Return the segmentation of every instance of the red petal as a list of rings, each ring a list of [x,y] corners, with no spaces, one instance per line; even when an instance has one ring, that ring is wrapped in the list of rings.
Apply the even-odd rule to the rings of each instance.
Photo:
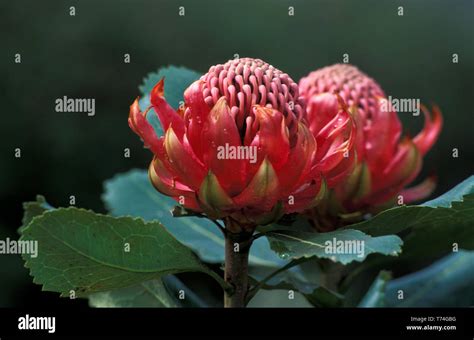
[[[325,179],[329,188],[333,188],[340,183],[346,179],[351,173],[353,171],[357,161],[356,153],[355,150],[348,150],[348,157],[344,157],[344,152],[343,157],[339,163],[333,168],[330,171],[323,173]]]
[[[258,134],[258,143],[251,143],[256,146],[260,152],[261,156],[267,157],[273,168],[277,172],[286,162],[290,151],[289,134],[288,128],[286,126],[283,114],[280,112],[271,108],[255,105],[253,109],[254,109],[255,118],[259,125]]]
[[[393,159],[381,173],[380,170],[375,172],[371,172],[372,176],[372,193],[366,201],[370,204],[381,204],[392,198],[403,189],[402,188],[409,183],[416,177],[420,170],[422,160],[421,155],[412,140],[407,137],[405,137],[400,144],[397,152]]]
[[[183,142],[180,141],[174,132],[174,130],[171,126],[166,132],[165,139],[165,149],[168,156],[170,165],[180,181],[190,187],[194,191],[198,190],[206,174],[206,170],[204,166],[194,154],[188,143],[186,135],[183,136]]]
[[[243,208],[245,207],[256,208],[263,211],[269,211],[276,204],[279,197],[279,185],[277,176],[270,162],[264,158],[259,169],[245,190],[237,196],[233,198],[234,201],[237,206]]]
[[[203,138],[203,161],[212,172],[218,179],[221,185],[230,196],[238,195],[245,187],[247,183],[246,178],[246,172],[247,164],[252,160],[246,159],[238,159],[238,152],[242,147],[240,135],[234,119],[230,113],[225,97],[221,97],[210,112],[205,122]],[[226,151],[235,152],[226,156]]]
[[[196,212],[202,212],[202,210],[196,198],[196,196],[194,192],[192,194],[186,195],[182,195],[180,196],[184,196],[184,204],[181,204],[186,208]],[[178,196],[177,197],[173,197],[171,198],[175,199],[180,205],[182,201],[182,197]]]
[[[198,195],[200,204],[207,215],[213,218],[219,218],[226,215],[225,210],[232,210],[234,206],[232,198],[229,196],[221,185],[217,177],[210,170],[202,183]]]
[[[424,127],[420,133],[413,140],[416,145],[420,151],[422,155],[426,154],[436,141],[440,133],[442,126],[443,122],[441,113],[438,107],[436,106],[433,107],[433,117],[432,119],[429,110],[423,105],[420,106],[425,116],[425,122]]]
[[[184,121],[182,117],[167,103],[163,96],[164,94],[164,78],[158,82],[152,90],[150,94],[150,100],[157,114],[160,121],[165,132],[172,126],[177,136],[181,140],[184,133]]]
[[[247,117],[246,122],[246,128],[244,140],[244,145],[252,147],[257,149],[257,162],[253,164],[249,163],[246,170],[247,182],[251,180],[258,170],[261,165],[262,160],[267,157],[275,170],[279,170],[286,162],[288,158],[290,146],[288,135],[288,130],[286,127],[282,113],[271,108],[263,107],[255,104],[252,108],[253,115]]]
[[[150,148],[151,151],[155,154],[164,154],[163,139],[157,136],[153,127],[146,118],[148,111],[141,113],[139,107],[137,98],[130,107],[128,122],[131,129],[142,138],[146,147]]]
[[[178,203],[191,210],[198,212],[202,211],[199,206],[196,199],[196,193],[190,189],[190,188],[179,182],[174,180],[172,176],[160,160],[155,157],[149,167],[149,177],[154,187],[160,192],[175,199]]]
[[[386,167],[383,171],[382,175],[384,186],[401,183],[407,183],[416,177],[420,169],[421,163],[421,157],[412,140],[411,141],[407,136],[400,144],[397,152],[390,163]]]
[[[285,211],[286,213],[299,212],[311,208],[315,206],[323,199],[326,194],[326,185],[324,181],[321,176],[316,176],[312,183],[308,184],[301,188],[296,192],[292,193],[291,196],[293,196],[293,204],[289,204],[289,201],[284,201]]]
[[[187,126],[186,134],[187,134],[189,141],[197,157],[203,160],[203,153],[202,138],[203,126],[210,110],[209,106],[205,103],[201,88],[203,83],[200,79],[189,86],[184,93],[184,99],[186,104],[185,119]]]
[[[194,194],[194,191],[184,184],[176,180],[176,177],[170,172],[166,168],[161,161],[156,156],[150,164],[148,173],[151,181],[153,185],[157,190],[165,195],[170,196],[185,196],[190,194]]]
[[[318,148],[315,159],[316,165],[323,173],[331,171],[334,168],[342,161],[346,153],[351,153],[356,136],[355,131],[355,123],[347,111],[340,111],[319,133],[316,137]]]
[[[373,116],[369,119],[365,121],[365,126],[363,127],[365,135],[365,157],[371,169],[376,168],[381,168],[391,160],[397,148],[401,133],[401,124],[396,112],[392,108],[389,101],[385,98],[379,98],[377,105],[378,105],[377,109],[373,111]]]
[[[297,141],[295,145],[291,150],[287,161],[283,167],[277,171],[278,178],[280,183],[281,191],[281,195],[288,195],[297,188],[312,180],[310,173],[312,162],[312,158],[315,152],[316,144],[314,137],[305,124],[299,122],[297,136]]]
[[[352,106],[349,110],[354,122],[354,128],[356,132],[354,141],[356,154],[359,160],[365,160],[365,147],[364,124],[364,120],[362,115],[356,106]]]
[[[437,180],[436,176],[430,176],[423,181],[419,184],[413,187],[405,189],[400,193],[404,198],[405,203],[410,203],[415,201],[419,201],[429,196],[434,190],[436,188]]]
[[[311,96],[307,105],[306,116],[306,120],[308,121],[310,130],[315,136],[332,120],[339,110],[339,104],[336,96],[330,93],[324,93],[320,94]]]
[[[365,162],[360,162],[362,163],[357,163],[347,179],[342,183],[335,188],[336,195],[340,202],[344,202],[350,206],[354,205],[357,201],[362,199],[369,195],[371,191],[371,175],[368,167]],[[353,208],[348,210],[354,210]]]

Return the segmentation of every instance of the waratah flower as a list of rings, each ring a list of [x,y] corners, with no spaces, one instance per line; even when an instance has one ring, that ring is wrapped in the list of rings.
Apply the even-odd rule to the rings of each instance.
[[[324,124],[334,119],[334,108],[339,104],[332,94],[337,93],[348,105],[357,125],[356,149],[357,164],[350,177],[335,188],[333,192],[332,209],[339,213],[343,210],[349,212],[369,210],[392,202],[401,194],[405,204],[428,196],[434,188],[434,179],[430,177],[418,186],[408,189],[404,188],[414,180],[420,171],[423,157],[434,144],[441,130],[442,118],[439,109],[434,107],[432,115],[423,105],[421,108],[425,116],[425,123],[421,132],[413,138],[407,136],[401,137],[402,127],[396,112],[389,103],[381,87],[373,80],[353,66],[345,64],[338,64],[314,71],[300,80],[299,86],[301,94],[307,102],[306,116],[310,124]]]
[[[231,219],[241,225],[251,226],[270,222],[285,213],[300,211],[316,204],[324,194],[325,186],[322,176],[339,166],[338,145],[333,144],[320,150],[312,134],[302,120],[304,102],[300,99],[298,86],[288,75],[259,59],[243,58],[229,61],[225,64],[212,66],[207,73],[188,87],[184,93],[184,104],[176,112],[164,99],[164,80],[159,81],[150,94],[151,107],[141,113],[137,100],[131,105],[129,119],[130,128],[141,137],[146,145],[155,154],[149,169],[149,176],[155,188],[163,194],[173,197],[186,208],[198,212],[203,212],[213,218]],[[158,136],[145,117],[151,108],[155,111],[165,132],[165,136]],[[345,137],[337,135],[338,123],[322,128],[321,135],[325,138],[342,143],[346,142]]]

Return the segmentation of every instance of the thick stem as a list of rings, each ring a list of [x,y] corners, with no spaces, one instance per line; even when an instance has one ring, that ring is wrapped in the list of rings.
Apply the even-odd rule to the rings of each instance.
[[[248,290],[248,264],[249,252],[252,241],[252,233],[245,232],[233,233],[228,230],[227,229],[225,237],[225,265],[224,280],[234,288],[232,293],[226,292],[224,294],[224,307],[231,308],[245,307]]]

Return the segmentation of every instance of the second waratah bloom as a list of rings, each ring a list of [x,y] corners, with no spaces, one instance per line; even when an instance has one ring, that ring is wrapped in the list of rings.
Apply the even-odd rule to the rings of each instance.
[[[340,162],[337,146],[318,150],[317,142],[303,121],[304,103],[300,98],[297,84],[285,73],[259,59],[243,58],[229,61],[225,64],[212,66],[206,74],[188,87],[184,93],[184,105],[176,111],[169,106],[164,97],[164,80],[159,81],[150,94],[151,107],[141,113],[137,100],[130,108],[129,125],[144,141],[146,146],[153,152],[154,158],[149,168],[150,179],[157,190],[175,199],[185,207],[196,212],[203,212],[213,218],[221,218],[234,221],[239,225],[253,226],[273,220],[285,213],[301,211],[315,205],[324,194],[325,186],[321,174],[330,173]],[[165,132],[165,136],[158,136],[145,117],[152,112],[156,113]],[[338,124],[323,127],[321,134],[330,139],[336,139]],[[346,137],[342,137],[338,143],[344,143]]]
[[[405,187],[415,179],[420,171],[423,157],[430,149],[436,141],[442,127],[442,118],[439,109],[435,106],[431,114],[424,105],[420,107],[426,117],[423,129],[413,138],[402,136],[402,127],[396,112],[377,82],[351,65],[337,64],[314,71],[300,80],[299,86],[301,94],[307,102],[307,110],[306,114],[309,124],[323,124],[334,119],[334,107],[338,107],[338,102],[334,97],[334,93],[342,97],[349,107],[357,126],[357,134],[355,146],[357,164],[351,175],[332,192],[333,200],[328,209],[335,213],[365,211],[376,211],[377,207],[392,203],[401,195],[403,202],[407,203],[424,198],[431,193],[434,187],[434,178],[429,178],[418,186],[406,189]]]

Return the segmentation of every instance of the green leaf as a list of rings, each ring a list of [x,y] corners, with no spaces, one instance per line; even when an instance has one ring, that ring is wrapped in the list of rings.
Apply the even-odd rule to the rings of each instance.
[[[139,102],[140,110],[146,110],[150,105],[150,98],[149,94],[153,87],[164,77],[165,79],[164,92],[164,96],[167,102],[176,110],[179,106],[179,102],[183,100],[183,94],[186,88],[201,76],[201,74],[195,71],[182,67],[177,67],[172,65],[170,66],[161,68],[156,72],[150,73],[144,80],[143,84],[139,88],[142,94],[142,97]],[[147,118],[154,128],[158,135],[163,135],[163,131],[156,114],[148,114]]]
[[[421,206],[425,206],[434,208],[439,207],[444,207],[448,208],[452,206],[452,202],[463,202],[463,197],[469,194],[474,193],[474,176],[470,176],[462,182],[444,194],[433,200],[421,204]]]
[[[435,262],[429,266],[419,271],[391,280],[387,272],[382,271],[372,284],[370,288],[358,306],[360,307],[468,307],[474,305],[474,251],[469,251],[461,250],[458,252],[452,253]]]
[[[161,279],[155,280],[147,281],[131,287],[122,288],[111,291],[95,293],[89,296],[89,305],[92,307],[104,307],[108,308],[113,307],[179,307],[179,304],[174,297],[170,295],[167,289]]]
[[[17,230],[21,234],[23,229],[29,224],[34,217],[40,215],[44,212],[54,208],[48,204],[43,196],[37,194],[36,201],[23,202],[23,208],[24,212],[22,220],[22,226]]]
[[[387,271],[383,271],[379,273],[379,274],[372,284],[368,291],[359,304],[359,307],[385,307],[385,293],[387,282],[391,278],[391,274]]]
[[[419,270],[442,256],[450,253],[455,249],[474,249],[474,216],[472,212],[474,208],[474,202],[473,175],[451,190],[438,198],[419,206],[405,206],[393,208],[385,211],[366,221],[346,227],[359,230],[374,236],[397,233],[402,237],[404,243],[403,252],[398,258],[376,257],[370,259],[353,271],[345,281],[342,287],[353,287],[356,281],[361,282],[367,281],[362,277],[370,272],[378,272],[382,269],[389,269],[395,272],[407,272]]]
[[[404,261],[418,261],[422,259],[428,260],[451,252],[455,243],[459,248],[468,249],[474,249],[474,215],[472,211],[474,207],[474,193],[463,197],[463,202],[452,201],[451,208],[438,207],[434,208],[423,206],[413,206],[393,208],[379,214],[370,220],[350,226],[351,229],[356,229],[373,236],[377,236],[396,233],[400,235],[403,231],[404,250],[400,259]]]
[[[437,261],[428,267],[417,272],[389,281],[386,287],[385,298],[385,305],[391,307],[468,307],[474,305],[474,251],[469,251],[461,250],[458,252],[452,253]],[[403,299],[398,299],[400,290],[403,294]]]
[[[210,263],[224,263],[224,239],[220,230],[211,222],[205,218],[191,217],[183,217],[177,218],[173,217],[170,211],[177,205],[176,201],[157,192],[151,184],[146,171],[134,169],[126,173],[119,174],[104,183],[105,191],[102,197],[105,204],[110,213],[115,216],[137,216],[149,221],[160,220],[173,235],[181,242],[194,250],[201,260]],[[270,248],[266,239],[260,237],[252,244],[249,262],[253,266],[280,267],[287,262],[277,256]]]
[[[395,207],[384,211],[369,220],[345,227],[345,228],[356,229],[375,236],[399,233],[405,229],[421,227],[428,228],[435,232],[434,228],[446,229],[448,224],[451,226],[449,232],[451,234],[461,232],[460,239],[464,236],[474,236],[472,229],[474,216],[470,211],[474,203],[474,176],[471,176],[451,190],[439,197],[420,206],[407,206]]]
[[[23,256],[30,273],[34,278],[34,282],[43,285],[43,290],[59,292],[62,296],[66,296],[74,289],[76,296],[85,296],[95,292],[106,291],[130,286],[168,274],[190,271],[198,271],[206,273],[217,279],[214,273],[205,267],[188,248],[180,243],[158,222],[145,223],[142,219],[126,217],[117,218],[93,213],[93,212],[71,207],[47,211],[31,220],[28,226],[22,230],[21,240],[38,241],[39,248],[38,257]]]
[[[355,261],[362,262],[369,254],[376,253],[395,256],[401,252],[402,241],[398,236],[392,235],[377,237],[372,237],[356,230],[347,229],[324,233],[292,232],[293,231],[270,232],[266,234],[270,242],[271,248],[282,257],[295,259],[305,257],[310,257],[327,258],[335,262],[339,262],[345,264]]]
[[[132,287],[128,287],[106,292],[95,293],[88,296],[90,306],[95,307],[160,307],[177,305],[175,300],[166,289],[160,289],[165,284],[161,281],[166,278],[166,284],[171,286],[169,289],[177,296],[180,290],[185,290],[187,299],[180,301],[183,306],[194,307],[206,307],[206,304],[189,289],[178,279],[171,274],[166,277],[146,282]],[[54,209],[55,208],[48,204],[43,196],[38,195],[36,201],[26,202],[23,205],[24,209],[23,224],[18,231],[21,232],[29,223],[33,217],[41,215],[45,211]]]

